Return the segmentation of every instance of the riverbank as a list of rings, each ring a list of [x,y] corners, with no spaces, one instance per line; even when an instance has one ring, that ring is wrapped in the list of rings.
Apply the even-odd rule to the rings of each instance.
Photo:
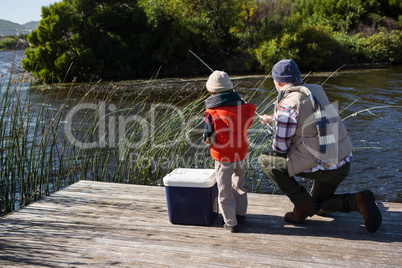
[[[126,95],[124,96],[144,97],[154,99],[162,99],[174,95],[181,94],[185,95],[192,94],[197,94],[207,89],[204,87],[210,73],[206,73],[204,76],[184,77],[165,77],[149,79],[138,79],[119,81],[99,81],[95,83],[71,83],[43,84],[37,83],[36,86],[43,90],[49,90],[52,88],[57,88],[65,90],[71,90],[78,94],[84,94],[90,91],[100,94],[112,94],[116,96]],[[341,76],[347,74],[371,72],[377,70],[383,70],[393,66],[389,63],[373,63],[369,64],[352,64],[346,65],[335,71],[328,71],[302,73],[302,78],[314,79],[321,78],[325,80],[328,78]],[[255,73],[239,74],[229,74],[234,84],[235,88],[258,88],[265,81],[272,82],[272,78],[271,74]]]
[[[24,58],[24,50],[19,50],[15,51],[3,51],[7,56],[0,57],[0,61],[5,65],[2,69],[2,73],[12,70],[12,74],[14,78],[22,78],[21,82],[28,83],[36,88],[46,91],[53,91],[54,89],[71,90],[79,95],[83,95],[89,91],[99,94],[108,94],[113,93],[117,98],[121,95],[157,99],[163,99],[171,95],[184,94],[182,95],[197,94],[205,90],[205,84],[210,73],[207,72],[198,74],[194,74],[194,76],[172,77],[140,78],[131,80],[115,81],[100,81],[89,83],[44,83],[26,71],[21,66],[21,59]],[[318,78],[322,78],[323,81],[330,77],[335,77],[347,74],[369,72],[378,69],[386,69],[395,66],[389,62],[379,63],[346,64],[337,70],[326,70],[314,72],[303,72],[301,77]],[[234,72],[229,74],[235,85],[235,89],[244,88],[259,88],[264,81],[272,82],[272,76],[265,73],[238,73]]]

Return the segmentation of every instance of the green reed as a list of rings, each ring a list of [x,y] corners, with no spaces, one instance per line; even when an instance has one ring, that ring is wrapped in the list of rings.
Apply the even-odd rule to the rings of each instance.
[[[177,91],[163,102],[153,102],[142,96],[150,89],[146,86],[136,98],[120,92],[110,84],[107,93],[97,93],[98,83],[89,85],[84,95],[77,99],[72,86],[69,90],[60,90],[58,85],[47,86],[30,83],[26,87],[24,75],[17,78],[11,74],[9,79],[0,80],[0,172],[0,215],[4,215],[65,187],[79,180],[87,180],[154,185],[162,185],[162,178],[176,167],[214,168],[214,162],[209,155],[209,147],[203,144],[202,139],[204,120],[204,102],[208,95],[205,89],[198,94],[187,94],[184,87]],[[247,164],[247,177],[255,177],[255,158],[268,147],[260,145],[270,143],[257,117],[249,133],[250,149]],[[78,109],[72,118],[70,128],[66,128],[68,116],[72,109],[81,106],[86,108]],[[269,113],[265,110],[269,103],[269,94],[257,109],[262,113]],[[251,102],[253,95],[244,97]],[[89,145],[84,148],[79,143]],[[74,137],[73,142],[68,134]],[[260,177],[256,190],[261,182]],[[59,100],[59,104],[55,104],[55,100]]]

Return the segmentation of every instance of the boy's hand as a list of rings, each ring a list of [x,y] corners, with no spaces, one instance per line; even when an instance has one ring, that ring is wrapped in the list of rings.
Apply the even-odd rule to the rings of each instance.
[[[259,118],[260,118],[260,122],[265,125],[266,123],[271,124],[273,123],[272,117],[273,116],[269,115],[263,114],[265,115],[260,115]]]
[[[207,139],[206,137],[205,144],[208,145],[212,145],[215,141],[216,140],[212,137],[208,137]]]

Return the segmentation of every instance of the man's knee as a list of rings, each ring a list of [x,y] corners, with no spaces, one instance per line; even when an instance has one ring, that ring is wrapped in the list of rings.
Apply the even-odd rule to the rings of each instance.
[[[266,172],[269,170],[271,170],[274,166],[272,165],[271,158],[269,155],[261,154],[258,158],[258,163],[261,168]]]
[[[280,169],[285,169],[287,168],[286,159],[287,158],[274,156],[263,154],[261,154],[258,158],[258,163],[261,168],[265,170]]]

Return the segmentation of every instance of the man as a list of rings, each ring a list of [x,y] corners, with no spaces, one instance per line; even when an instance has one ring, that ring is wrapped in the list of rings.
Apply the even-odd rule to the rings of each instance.
[[[350,169],[353,147],[348,134],[337,112],[330,103],[322,87],[315,84],[303,84],[297,64],[292,59],[284,59],[275,64],[272,70],[272,74],[278,94],[274,115],[270,116],[266,115],[260,116],[261,123],[276,124],[275,138],[272,145],[273,151],[260,155],[258,162],[262,169],[290,199],[294,206],[293,211],[285,214],[284,218],[287,222],[297,224],[303,223],[306,218],[317,213],[322,214],[338,211],[342,212],[359,211],[364,219],[366,229],[370,232],[376,232],[382,223],[382,215],[375,202],[374,194],[369,190],[364,191],[353,194],[335,194],[336,189],[349,173]],[[310,194],[294,179],[295,175],[305,178],[314,180]]]

